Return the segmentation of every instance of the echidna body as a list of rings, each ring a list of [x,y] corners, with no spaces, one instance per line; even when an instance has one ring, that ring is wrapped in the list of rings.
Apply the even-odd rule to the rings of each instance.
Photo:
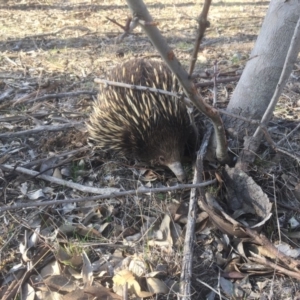
[[[152,165],[157,164],[168,166],[181,182],[186,176],[180,163],[187,145],[193,148],[197,139],[197,133],[191,123],[185,104],[180,100],[172,96],[126,88],[118,87],[112,85],[101,89],[88,125],[89,133],[96,146],[104,150],[112,150],[119,156],[136,159]],[[178,82],[165,65],[158,61],[142,59],[135,59],[128,61],[113,69],[107,79],[113,81],[156,88],[176,93],[180,90]]]

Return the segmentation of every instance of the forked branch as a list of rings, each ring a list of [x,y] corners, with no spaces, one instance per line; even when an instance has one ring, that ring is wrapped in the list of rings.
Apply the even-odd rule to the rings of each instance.
[[[225,163],[229,161],[227,150],[227,142],[224,128],[222,120],[217,110],[205,103],[201,96],[199,94],[189,75],[177,59],[172,49],[171,49],[155,24],[146,6],[142,0],[138,1],[131,0],[127,0],[127,3],[133,15],[133,22],[138,22],[148,36],[152,43],[156,48],[168,66],[175,75],[181,84],[187,97],[192,101],[194,105],[212,121],[215,133],[216,141],[216,157],[220,162]]]

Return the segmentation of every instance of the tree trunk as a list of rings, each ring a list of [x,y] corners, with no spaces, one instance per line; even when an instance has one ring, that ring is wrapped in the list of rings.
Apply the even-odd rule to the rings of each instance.
[[[279,80],[285,60],[298,19],[300,15],[300,4],[299,0],[290,0],[286,1],[282,0],[271,1],[259,35],[246,67],[228,105],[227,111],[234,114],[260,121],[269,104]],[[224,119],[225,126],[231,134],[240,138],[253,133],[256,127],[245,121],[227,116]],[[293,55],[287,67],[287,74],[284,79],[285,84],[291,72],[298,55],[299,49]]]

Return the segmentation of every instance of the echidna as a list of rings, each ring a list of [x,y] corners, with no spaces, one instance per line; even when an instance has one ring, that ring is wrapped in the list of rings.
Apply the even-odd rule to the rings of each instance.
[[[113,150],[117,155],[138,160],[153,165],[158,164],[168,166],[180,181],[184,180],[185,174],[181,164],[181,160],[187,147],[193,151],[197,140],[197,132],[191,123],[191,119],[183,102],[175,97],[167,95],[119,87],[111,86],[100,88],[100,92],[88,125],[90,137],[98,148],[105,150]],[[177,94],[180,88],[179,84],[166,65],[156,60],[138,59],[132,59],[113,69],[107,79],[113,81],[136,85],[146,86],[169,91]]]

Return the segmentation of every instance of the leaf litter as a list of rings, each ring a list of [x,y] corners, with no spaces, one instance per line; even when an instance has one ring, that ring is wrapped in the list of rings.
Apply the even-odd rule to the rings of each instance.
[[[0,163],[12,168],[0,170],[2,206],[50,200],[77,199],[91,195],[91,190],[79,187],[91,187],[108,194],[114,191],[135,189],[139,187],[161,187],[175,185],[172,174],[161,168],[149,169],[133,165],[126,161],[117,161],[108,154],[94,155],[86,142],[86,131],[84,123],[88,118],[97,89],[93,81],[95,77],[105,78],[106,72],[117,63],[133,56],[157,56],[156,52],[142,33],[138,32],[118,45],[113,40],[122,32],[105,17],[125,21],[129,11],[124,4],[116,1],[113,11],[111,1],[89,3],[32,1],[20,2],[9,0],[1,9],[0,21],[2,25],[0,84]],[[188,211],[186,204],[189,191],[171,191],[158,194],[152,193],[76,203],[55,204],[14,210],[1,213],[1,299],[9,299],[19,293],[22,299],[121,299],[126,285],[132,299],[159,295],[160,299],[176,299],[179,291],[182,251]],[[255,228],[269,237],[278,250],[292,258],[297,258],[299,249],[299,167],[287,157],[271,151],[267,144],[263,143],[258,157],[248,175],[229,168],[220,171],[213,169],[206,172],[207,179],[221,174],[222,181],[208,189],[209,206],[205,211],[197,210],[197,215],[192,283],[194,290],[193,299],[215,298],[215,293],[196,279],[215,289],[219,288],[227,298],[243,297],[249,299],[268,296],[273,284],[273,299],[292,299],[289,295],[296,295],[300,284],[278,270],[275,279],[273,265],[264,263],[263,257],[277,261],[278,256],[245,233],[245,227]],[[241,4],[225,1],[224,5],[214,4],[210,12],[211,26],[204,41],[200,59],[199,71],[211,69],[216,58],[222,71],[241,73],[248,57],[267,7],[265,3]],[[178,3],[166,0],[163,5],[150,1],[148,5],[160,28],[184,65],[188,65],[190,57],[189,50],[194,43],[196,23],[194,19],[200,13],[200,5],[185,1]],[[290,151],[299,155],[299,133],[290,134],[295,128],[294,121],[299,119],[298,82],[291,78],[270,125],[271,137]],[[218,86],[219,107],[226,106],[235,83]],[[275,199],[283,216],[279,221],[276,214],[270,219]],[[209,103],[213,99],[207,86],[200,91]],[[36,175],[40,174],[57,179],[51,183]],[[28,175],[18,171],[17,166],[33,171]],[[191,173],[191,166],[186,165],[187,171]]]

